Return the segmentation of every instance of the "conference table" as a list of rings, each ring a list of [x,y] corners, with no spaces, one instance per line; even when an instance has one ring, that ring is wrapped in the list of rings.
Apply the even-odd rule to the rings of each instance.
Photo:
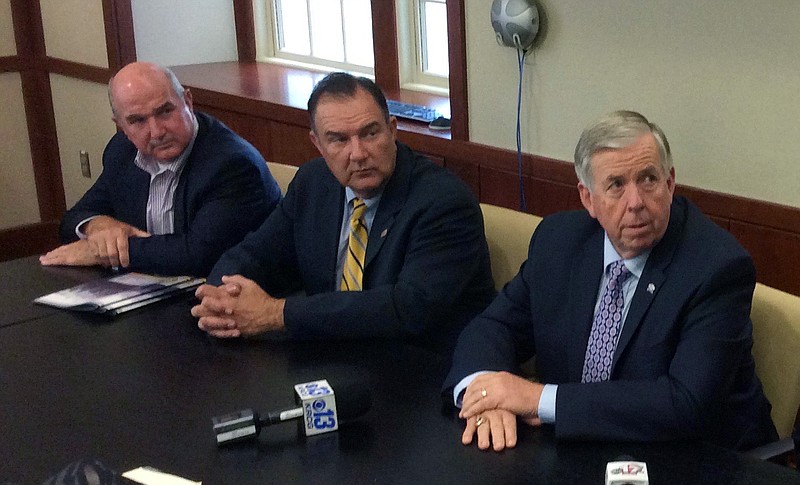
[[[320,483],[506,483],[603,484],[606,463],[624,455],[647,463],[651,484],[800,484],[800,473],[702,442],[651,443],[558,442],[550,429],[522,426],[517,447],[497,453],[460,444],[463,424],[441,400],[440,385],[447,370],[447,357],[407,343],[387,340],[293,342],[280,337],[222,340],[211,338],[198,329],[189,311],[195,300],[187,294],[112,318],[35,306],[30,299],[102,275],[97,269],[41,268],[34,257],[0,264],[5,286],[0,294],[4,316],[0,326],[0,483],[39,483],[72,461],[95,458],[119,472],[145,465],[208,484]],[[306,438],[294,422],[264,427],[257,438],[218,448],[210,418],[245,408],[271,412],[294,406],[294,385],[324,378],[332,382],[361,383],[371,391],[372,406],[364,416],[343,424],[338,431]]]

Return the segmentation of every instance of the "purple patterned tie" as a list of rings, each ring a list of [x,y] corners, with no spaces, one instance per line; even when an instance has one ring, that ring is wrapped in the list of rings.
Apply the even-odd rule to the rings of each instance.
[[[625,281],[631,274],[621,259],[610,265],[610,277],[601,297],[599,306],[594,319],[587,347],[582,375],[582,382],[597,382],[609,380],[610,376],[615,348],[618,340],[618,334],[621,328],[624,303],[624,298],[622,288]]]

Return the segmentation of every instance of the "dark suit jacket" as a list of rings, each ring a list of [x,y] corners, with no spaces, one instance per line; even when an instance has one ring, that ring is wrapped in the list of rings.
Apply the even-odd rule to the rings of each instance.
[[[261,224],[280,200],[280,189],[270,173],[264,160],[256,149],[216,119],[202,113],[196,113],[199,127],[193,148],[181,173],[174,200],[174,234],[129,239],[130,270],[163,274],[187,274],[205,276],[223,252],[242,240],[246,234]],[[65,243],[77,240],[75,228],[82,220],[95,215],[107,215],[146,231],[146,210],[149,193],[150,175],[136,166],[133,161],[138,151],[121,131],[111,138],[103,154],[103,171],[95,183],[64,217],[60,227],[60,239]]]
[[[584,211],[564,213],[545,218],[532,237],[527,262],[496,299],[461,335],[445,387],[450,389],[464,377],[478,370],[516,371],[517,364],[536,354],[537,375],[542,383],[558,384],[555,431],[558,438],[613,440],[661,440],[698,437],[735,449],[747,449],[778,437],[769,415],[770,408],[755,373],[751,352],[752,328],[749,316],[756,275],[751,259],[731,235],[706,218],[686,198],[674,197],[668,228],[662,240],[653,248],[635,292],[614,357],[611,381],[581,385],[582,368],[603,268],[603,228]]]
[[[477,202],[466,186],[450,173],[398,143],[396,168],[386,185],[369,234],[362,292],[340,292],[336,287],[337,250],[343,215],[345,190],[330,172],[322,158],[310,161],[299,169],[283,200],[263,225],[240,244],[224,254],[212,271],[208,281],[218,284],[222,275],[239,273],[256,281],[269,292],[280,294],[299,287],[307,295],[288,297],[284,311],[286,329],[293,338],[419,337],[441,348],[450,348],[464,325],[490,302],[494,295],[488,250],[483,231],[483,219]]]

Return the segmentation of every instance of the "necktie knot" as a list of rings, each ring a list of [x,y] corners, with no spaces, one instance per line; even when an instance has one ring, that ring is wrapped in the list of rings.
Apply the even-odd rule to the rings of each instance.
[[[630,270],[627,267],[622,260],[619,260],[614,262],[609,265],[609,280],[608,284],[612,289],[618,286],[623,284],[628,278],[631,274]]]
[[[363,222],[362,220],[367,209],[367,206],[363,200],[359,198],[353,198],[353,211],[350,218],[351,226],[355,227],[356,223]]]

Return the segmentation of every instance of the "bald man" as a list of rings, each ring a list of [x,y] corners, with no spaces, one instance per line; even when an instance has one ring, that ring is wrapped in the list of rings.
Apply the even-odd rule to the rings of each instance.
[[[260,225],[280,199],[280,189],[268,170],[264,160],[255,148],[213,117],[193,111],[191,91],[184,88],[170,70],[154,64],[137,62],[125,66],[109,81],[109,97],[114,121],[121,131],[110,140],[103,154],[103,171],[93,186],[63,218],[60,228],[61,246],[40,257],[42,265],[56,265],[121,267],[143,272],[205,276],[222,253]]]

